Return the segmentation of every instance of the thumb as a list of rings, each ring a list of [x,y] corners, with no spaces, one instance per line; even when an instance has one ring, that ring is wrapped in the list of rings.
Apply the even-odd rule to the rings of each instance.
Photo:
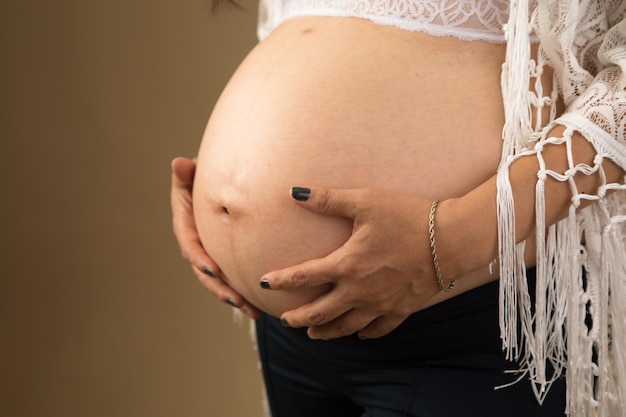
[[[196,164],[195,160],[183,157],[176,157],[171,163],[172,179],[172,183],[178,186],[189,187],[193,185]]]
[[[321,188],[292,187],[291,192],[292,196],[298,203],[302,207],[313,212],[328,215],[355,219],[360,210],[359,198],[357,197],[358,190],[345,190]]]

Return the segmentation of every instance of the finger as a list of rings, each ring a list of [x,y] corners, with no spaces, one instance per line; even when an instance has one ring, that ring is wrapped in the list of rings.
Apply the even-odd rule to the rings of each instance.
[[[228,302],[229,300],[237,306],[245,305],[245,301],[242,296],[235,291],[220,277],[210,277],[194,266],[192,266],[193,271],[204,288],[205,288],[223,302]]]
[[[215,263],[206,253],[201,243],[196,227],[193,211],[192,196],[193,182],[195,170],[195,161],[182,157],[178,157],[173,160],[171,165],[172,171],[171,201],[173,228],[175,235],[183,257],[188,260],[191,264],[205,273],[211,276],[215,276],[219,275],[219,269]]]
[[[368,315],[361,311],[351,310],[328,323],[320,326],[310,326],[307,332],[309,337],[312,339],[320,339],[327,340],[352,335],[367,326],[377,318],[373,315]]]
[[[294,328],[320,326],[327,324],[351,310],[353,308],[343,301],[343,297],[336,292],[332,291],[321,296],[309,303],[292,310],[286,312],[281,315],[281,320],[284,324]]]
[[[174,220],[174,232],[183,257],[196,268],[212,278],[219,277],[220,270],[216,263],[212,260],[203,247],[196,230],[195,223],[182,219],[179,221]]]
[[[377,318],[363,328],[358,333],[359,338],[364,339],[372,339],[379,338],[386,335],[390,333],[398,327],[407,317],[393,316],[387,315],[385,316],[381,316]]]
[[[195,161],[185,157],[177,157],[172,160],[171,166],[172,174],[172,183],[177,186],[190,187],[193,185],[193,181],[195,173],[195,168],[196,166]]]
[[[262,313],[259,309],[252,305],[252,304],[247,303],[240,307],[239,308],[245,315],[254,320],[256,320],[260,318]]]
[[[210,292],[217,297],[220,301],[240,309],[244,314],[253,319],[257,319],[261,316],[261,311],[251,304],[235,291],[223,280],[219,277],[212,277],[208,276],[196,267],[191,267],[203,286]]]
[[[326,257],[307,261],[300,264],[289,267],[279,270],[268,272],[261,277],[260,286],[265,289],[280,290],[290,290],[304,288],[310,288],[332,283],[339,277],[343,275],[339,262],[342,257],[343,250],[341,247]]]
[[[346,190],[319,188],[293,187],[291,190],[292,197],[297,201],[299,205],[308,210],[321,214],[350,218],[355,219],[363,210],[361,203],[363,194],[366,190],[356,189],[344,189]]]

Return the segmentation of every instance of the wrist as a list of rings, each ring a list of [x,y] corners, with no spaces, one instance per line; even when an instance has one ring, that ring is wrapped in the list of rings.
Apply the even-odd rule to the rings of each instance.
[[[442,278],[446,282],[460,278],[470,272],[490,264],[497,255],[498,242],[497,237],[497,211],[495,191],[495,179],[493,186],[493,195],[491,195],[489,183],[491,180],[462,197],[450,199],[440,202],[437,211],[437,223],[435,231],[438,255]]]
[[[438,284],[441,289],[445,292],[451,291],[455,284],[455,280],[444,282],[439,265],[436,245],[436,241],[434,232],[435,224],[435,215],[439,202],[440,201],[436,200],[431,203],[428,220],[428,233],[432,259],[435,273],[435,277]]]

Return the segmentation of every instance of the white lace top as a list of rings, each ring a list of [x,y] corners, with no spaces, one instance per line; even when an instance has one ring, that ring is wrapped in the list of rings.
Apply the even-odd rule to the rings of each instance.
[[[385,0],[370,1],[366,0],[270,0],[262,3],[273,3],[272,20],[259,27],[259,35],[262,39],[269,29],[286,19],[301,16],[322,16],[357,17],[370,20],[378,24],[395,26],[405,30],[424,32],[436,36],[452,36],[466,41],[479,40],[497,43],[505,43],[504,26],[508,20],[510,0],[395,0],[391,1]],[[531,14],[536,6],[537,0],[529,0],[529,6]],[[535,42],[539,39],[533,35],[530,41]],[[280,3],[279,10],[274,6]],[[260,19],[264,20],[263,13]]]
[[[505,42],[503,26],[507,21],[509,16],[509,0],[421,0],[370,1],[356,0],[283,0],[282,20],[293,17],[311,15],[340,16],[359,17],[384,25],[392,25],[407,30],[424,32],[437,36],[452,36],[465,40],[481,40],[501,43]]]
[[[567,375],[567,412],[570,417],[624,417],[626,405],[626,177],[615,183],[608,182],[603,170],[602,160],[609,159],[626,171],[626,0],[383,0],[261,0],[258,33],[261,39],[288,16],[309,14],[363,17],[377,22],[435,34],[507,42],[506,60],[502,68],[502,91],[505,108],[505,122],[502,133],[503,149],[497,184],[500,279],[500,323],[503,346],[509,358],[520,361],[522,372],[530,379],[537,398],[542,401],[555,377]],[[535,202],[537,239],[537,301],[531,307],[525,272],[523,243],[516,245],[514,198],[508,170],[519,157],[534,157],[538,160]],[[581,134],[595,148],[596,156],[592,164],[576,164],[568,152],[568,170],[556,170],[543,159],[543,147],[550,144],[570,152],[573,133]],[[569,183],[572,194],[569,217],[546,228],[544,186],[547,179]],[[602,183],[597,190],[578,190],[575,180],[579,175],[599,174]],[[554,89],[544,92],[540,79],[546,67],[554,69]],[[530,54],[533,31],[539,40],[539,54],[535,60]],[[558,125],[566,127],[565,134],[555,136],[550,134]],[[577,210],[584,199],[595,203],[585,209]],[[561,98],[567,108],[562,112],[557,109],[557,100]],[[543,109],[549,109],[549,118],[542,117]],[[556,375],[549,375],[549,367],[556,369]]]

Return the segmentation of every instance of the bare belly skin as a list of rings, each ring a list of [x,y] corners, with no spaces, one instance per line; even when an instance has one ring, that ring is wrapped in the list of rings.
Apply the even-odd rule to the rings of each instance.
[[[282,24],[250,53],[228,83],[210,118],[200,147],[194,192],[194,209],[201,240],[209,255],[217,262],[231,286],[259,308],[275,316],[310,300],[328,288],[294,292],[261,290],[258,279],[266,272],[324,256],[343,244],[350,236],[352,224],[346,219],[321,216],[295,206],[288,192],[292,186],[316,186],[338,188],[377,187],[411,193],[424,198],[442,200],[463,195],[495,174],[500,159],[503,109],[500,85],[500,72],[505,45],[462,41],[448,37],[439,37],[382,26],[357,18],[308,17],[291,19]],[[486,278],[478,278],[463,285],[475,286]]]

